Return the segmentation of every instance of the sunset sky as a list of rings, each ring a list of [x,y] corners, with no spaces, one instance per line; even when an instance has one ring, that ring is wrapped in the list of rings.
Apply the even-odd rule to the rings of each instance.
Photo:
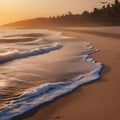
[[[100,7],[103,5],[99,2],[104,0],[0,0],[0,24],[3,24],[20,20],[32,18],[41,17],[47,17],[55,15],[60,15],[66,13],[68,12],[66,11],[72,11],[74,13],[81,13],[85,10],[91,11],[94,7]],[[111,3],[115,0],[106,0]]]

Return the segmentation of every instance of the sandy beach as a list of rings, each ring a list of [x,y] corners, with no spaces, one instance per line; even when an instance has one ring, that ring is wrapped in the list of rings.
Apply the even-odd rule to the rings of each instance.
[[[119,72],[120,68],[120,27],[108,27],[106,28],[64,28],[58,29],[60,28],[53,29],[59,31],[60,31],[65,35],[73,37],[75,37],[77,41],[78,39],[87,41],[91,43],[94,47],[100,50],[100,51],[91,55],[91,57],[95,59],[98,62],[100,62],[104,64],[104,69],[102,73],[102,75],[100,79],[96,81],[82,86],[71,93],[59,98],[52,102],[48,104],[33,110],[25,115],[24,120],[119,120],[120,118],[120,94],[119,96],[120,90],[120,86],[119,88],[120,80]]]

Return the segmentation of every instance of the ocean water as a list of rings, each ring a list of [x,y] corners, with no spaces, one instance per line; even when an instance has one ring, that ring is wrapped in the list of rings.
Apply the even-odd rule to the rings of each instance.
[[[0,120],[8,120],[12,119],[16,116],[20,115],[40,105],[50,101],[62,95],[70,92],[81,85],[97,79],[100,77],[100,73],[103,67],[101,63],[97,63],[97,62],[88,56],[93,53],[99,51],[94,48],[89,42],[80,40],[75,40],[73,37],[63,36],[61,32],[58,32],[45,29],[0,29]]]

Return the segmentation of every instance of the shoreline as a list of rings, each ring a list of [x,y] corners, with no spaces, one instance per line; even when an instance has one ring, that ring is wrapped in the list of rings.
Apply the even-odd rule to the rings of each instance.
[[[63,30],[58,30],[60,31],[65,35],[74,37],[77,39],[81,39],[89,42],[96,48],[100,49],[100,52],[89,55],[93,58],[98,62],[100,61],[100,62],[104,64],[104,70],[102,75],[100,79],[91,83],[82,86],[71,93],[68,94],[63,96],[58,99],[54,100],[54,101],[47,104],[43,105],[43,107],[39,107],[26,114],[19,119],[25,118],[25,120],[52,120],[56,119],[67,120],[81,120],[79,119],[86,120],[102,120],[111,120],[116,119],[114,120],[120,119],[119,112],[120,108],[119,101],[120,101],[119,92],[119,71],[120,67],[119,66],[120,61],[119,46],[120,41],[116,40],[117,39],[113,37],[109,37],[99,36],[94,34],[82,33],[81,34],[79,30],[76,30],[79,32]],[[116,81],[113,80],[116,79]]]

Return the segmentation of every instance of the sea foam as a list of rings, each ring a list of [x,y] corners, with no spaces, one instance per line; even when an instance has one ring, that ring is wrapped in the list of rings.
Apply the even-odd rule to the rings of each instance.
[[[100,77],[100,73],[103,67],[104,66],[100,63],[95,63],[96,62],[92,59],[88,58],[88,59],[85,56],[84,61],[86,59],[86,61],[93,62],[98,66],[97,67],[97,68],[92,71],[88,73],[83,75],[79,75],[79,76],[73,79],[68,82],[62,82],[52,83],[48,83],[35,87],[31,88],[24,92],[23,93],[21,97],[17,100],[14,102],[16,103],[11,106],[7,107],[7,108],[2,110],[0,113],[0,119],[3,120],[8,120],[12,119],[16,116],[18,116],[34,108],[47,102],[49,102],[61,96],[74,90],[80,86],[84,84],[95,80],[99,78]]]
[[[54,43],[52,46],[48,47],[44,47],[41,49],[42,48],[37,48],[32,50],[28,52],[22,53],[17,50],[11,51],[12,52],[8,52],[1,54],[0,55],[0,63],[6,62],[12,60],[17,59],[24,58],[37,55],[46,53],[52,51],[57,50],[63,47],[62,46],[62,45],[58,43]]]

